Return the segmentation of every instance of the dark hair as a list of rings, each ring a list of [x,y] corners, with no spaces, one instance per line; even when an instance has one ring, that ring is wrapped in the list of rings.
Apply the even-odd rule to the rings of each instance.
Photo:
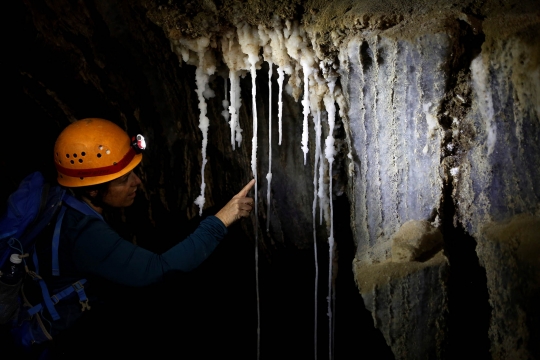
[[[107,206],[103,201],[104,196],[108,194],[110,181],[104,183],[93,185],[86,186],[82,187],[78,187],[68,188],[72,195],[81,200],[84,198],[89,199],[92,205],[103,208]],[[94,198],[89,194],[92,192],[97,190],[97,194]]]

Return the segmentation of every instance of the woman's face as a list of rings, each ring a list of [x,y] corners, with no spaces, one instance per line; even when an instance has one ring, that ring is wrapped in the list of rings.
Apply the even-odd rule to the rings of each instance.
[[[132,171],[117,179],[110,181],[107,193],[103,196],[102,201],[106,204],[112,207],[126,207],[131,205],[134,201],[136,195],[136,191],[141,182],[140,178]]]

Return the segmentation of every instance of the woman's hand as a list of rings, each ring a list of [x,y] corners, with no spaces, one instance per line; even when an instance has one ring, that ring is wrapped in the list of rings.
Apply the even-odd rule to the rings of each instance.
[[[224,206],[215,216],[221,220],[226,227],[230,226],[233,223],[243,217],[248,217],[250,213],[253,208],[253,199],[246,196],[255,183],[255,179],[252,179],[247,185]]]

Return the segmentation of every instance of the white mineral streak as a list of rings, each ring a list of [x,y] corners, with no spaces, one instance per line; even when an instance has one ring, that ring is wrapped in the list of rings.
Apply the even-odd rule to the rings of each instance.
[[[223,107],[224,109],[221,113],[227,123],[229,123],[230,114],[228,110],[230,104],[227,97],[227,91],[228,93],[227,84],[227,78],[224,78],[224,90],[225,98],[222,102]]]
[[[327,163],[324,156],[324,151],[322,149],[314,155],[319,158],[319,168],[318,172],[319,174],[317,195],[318,195],[320,212],[319,221],[321,226],[323,222],[323,216],[328,224],[329,218],[328,205],[328,192],[327,194],[328,187],[325,178]],[[310,87],[310,106],[312,113],[317,115],[320,119],[321,113],[321,105],[324,103],[323,98],[328,91],[328,87],[324,79],[319,76],[317,72],[313,72],[312,77],[312,83]],[[322,134],[322,127],[321,132]]]
[[[231,141],[233,149],[234,151],[235,147],[235,140],[238,147],[240,147],[242,140],[242,130],[238,119],[239,109],[241,106],[241,99],[240,94],[241,90],[240,85],[240,75],[238,71],[230,71],[231,89],[230,91],[231,95],[231,106],[229,107],[229,111],[231,114],[230,129],[231,127]]]
[[[255,220],[254,224],[255,240],[256,291],[257,293],[257,321],[258,325],[257,330],[257,359],[260,359],[260,312],[259,289],[258,264],[258,195],[257,172],[257,121],[256,86],[256,67],[259,60],[259,39],[257,30],[252,29],[247,23],[237,28],[238,39],[243,53],[247,54],[250,66],[250,70],[252,81],[252,106],[253,128],[252,146],[251,169],[256,182],[254,186],[255,201],[254,206]]]
[[[370,161],[373,169],[370,173],[374,176],[373,189],[376,194],[371,197],[376,204],[383,204],[383,193],[381,190],[381,181],[382,177],[381,162],[381,141],[380,137],[381,129],[381,125],[379,117],[377,116],[379,112],[380,100],[385,97],[384,85],[380,86],[377,82],[381,73],[384,69],[384,64],[380,64],[380,62],[375,60],[379,58],[379,40],[377,36],[368,41],[369,46],[373,52],[373,73],[369,78],[366,91],[371,96],[365,100],[370,102],[371,114],[374,116],[373,121],[372,137],[374,138],[372,147],[373,161]],[[383,224],[383,206],[377,205],[376,210],[373,212],[375,216],[377,227],[380,228],[379,224]],[[383,93],[381,96],[379,92]]]
[[[229,123],[231,131],[231,145],[234,151],[236,149],[235,140],[239,147],[242,141],[242,130],[240,127],[238,119],[239,110],[241,106],[240,90],[240,79],[241,71],[247,68],[247,59],[240,46],[237,40],[235,32],[228,32],[221,38],[221,47],[224,61],[229,69],[230,93],[230,105],[228,108],[230,115],[230,119]]]
[[[318,111],[316,120],[313,119],[315,126],[315,139],[316,143],[314,171],[313,183],[314,189],[312,210],[313,230],[314,251],[315,269],[315,279],[314,302],[314,348],[315,360],[317,357],[317,338],[318,324],[317,320],[318,306],[318,276],[319,272],[318,265],[318,261],[316,229],[316,213],[318,188],[317,173],[321,149],[320,139],[322,130],[320,116],[320,111]]]
[[[286,72],[289,76],[292,72],[292,68],[290,62],[290,58],[287,51],[282,23],[279,17],[275,17],[273,23],[273,31],[268,31],[268,36],[270,37],[271,55],[273,61],[277,66],[279,91],[278,100],[278,127],[279,135],[278,144],[281,145],[282,141],[282,104],[283,84]]]
[[[367,149],[368,137],[366,115],[367,110],[365,105],[360,107],[360,124],[361,128],[360,132],[362,135],[359,142],[359,146],[357,149],[357,153],[360,158],[360,172],[367,175],[368,169],[367,156],[368,152]],[[359,91],[359,104],[365,104],[366,104],[365,96],[363,90],[366,85],[366,80],[365,76],[366,70],[360,56],[357,55],[361,45],[361,42],[355,43],[351,41],[348,48],[349,58],[356,58],[359,69],[360,78]],[[355,219],[361,224],[356,228],[362,230],[358,230],[359,236],[369,240],[368,223],[368,201],[366,200],[356,202],[362,207],[355,209]],[[358,187],[360,190],[360,199],[367,199],[368,186],[365,182],[361,182]],[[350,158],[352,161],[352,156]]]
[[[309,90],[309,76],[312,70],[305,58],[302,58],[302,66],[304,74],[304,97],[302,101],[304,118],[303,122],[302,145],[302,149],[304,153],[304,166],[306,163],[306,156],[309,150],[308,145],[308,118],[310,113]]]
[[[279,88],[278,103],[278,119],[279,135],[279,139],[278,144],[281,145],[282,141],[282,106],[283,104],[282,99],[282,95],[284,76],[284,72],[282,68],[278,66],[277,70],[278,74],[278,84]]]
[[[324,180],[327,168],[323,151],[321,151],[319,155],[319,181],[318,194],[320,211],[319,218],[319,224],[322,225],[323,223],[323,217],[328,221],[328,210],[327,212],[328,204],[328,200],[327,193],[328,187]]]
[[[436,130],[438,126],[438,122],[436,117],[437,116],[433,115],[435,109],[431,102],[429,102],[422,105],[428,127],[428,132],[427,137],[426,144],[423,150],[423,154],[427,154],[429,141],[435,133]]]
[[[324,98],[325,107],[328,114],[328,118],[329,132],[325,142],[325,156],[329,164],[329,192],[330,214],[330,233],[328,241],[329,243],[329,267],[328,290],[328,305],[329,327],[329,342],[330,340],[329,353],[331,359],[332,357],[332,351],[334,327],[334,323],[332,317],[332,309],[335,302],[335,293],[333,289],[333,270],[332,266],[334,257],[333,216],[332,187],[332,166],[335,154],[335,149],[334,145],[335,141],[333,134],[335,123],[335,115],[336,111],[334,97],[335,80],[333,80],[328,83],[329,92]]]
[[[269,67],[268,74],[268,85],[269,95],[268,104],[269,108],[268,123],[268,129],[269,163],[268,173],[267,173],[266,177],[268,185],[267,190],[267,216],[266,231],[269,232],[270,222],[271,199],[272,161],[272,78],[273,72],[272,49],[271,44],[267,44],[270,40],[270,36],[266,28],[259,26],[260,45],[263,47],[263,56]]]
[[[199,103],[198,106],[200,111],[199,126],[203,136],[202,143],[201,190],[200,194],[195,201],[195,204],[199,206],[199,215],[201,216],[205,201],[205,187],[206,187],[204,175],[205,166],[207,162],[206,153],[206,149],[208,141],[208,136],[209,120],[207,116],[207,108],[206,99],[214,96],[214,92],[209,88],[209,76],[213,74],[216,69],[215,60],[211,52],[207,50],[209,46],[210,42],[208,38],[202,37],[194,40],[183,39],[179,40],[179,45],[183,60],[189,63],[191,61],[190,51],[196,52],[198,58],[198,62],[196,72],[196,91]]]
[[[295,60],[297,65],[300,64],[303,74],[303,81],[304,85],[303,94],[304,94],[302,102],[304,119],[303,120],[303,128],[301,144],[302,151],[304,152],[304,166],[306,163],[306,156],[309,150],[308,145],[308,119],[310,112],[309,89],[309,80],[313,70],[314,59],[313,52],[308,46],[307,37],[305,31],[295,23],[292,27],[288,26],[284,31],[285,35],[287,52],[291,59]],[[299,74],[294,74],[296,76],[291,78],[289,83]],[[295,80],[294,86],[299,87]],[[295,94],[293,88],[293,97]],[[290,32],[290,36],[286,35]]]
[[[487,155],[489,155],[493,152],[495,145],[497,132],[497,128],[493,118],[494,116],[493,99],[491,90],[489,87],[488,70],[481,54],[471,62],[471,72],[472,74],[473,86],[478,97],[478,106],[486,127],[487,137]]]

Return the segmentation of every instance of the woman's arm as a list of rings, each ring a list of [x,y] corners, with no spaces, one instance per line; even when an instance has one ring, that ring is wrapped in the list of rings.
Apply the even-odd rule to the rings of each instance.
[[[156,254],[125,240],[104,222],[86,217],[79,225],[81,230],[75,240],[73,256],[77,269],[82,272],[100,276],[117,283],[130,286],[145,286],[160,281],[165,273],[172,270],[183,271],[190,271],[197,267],[207,258],[227,232],[226,228],[218,218],[211,216],[201,222],[198,228],[188,237],[161,255]]]

